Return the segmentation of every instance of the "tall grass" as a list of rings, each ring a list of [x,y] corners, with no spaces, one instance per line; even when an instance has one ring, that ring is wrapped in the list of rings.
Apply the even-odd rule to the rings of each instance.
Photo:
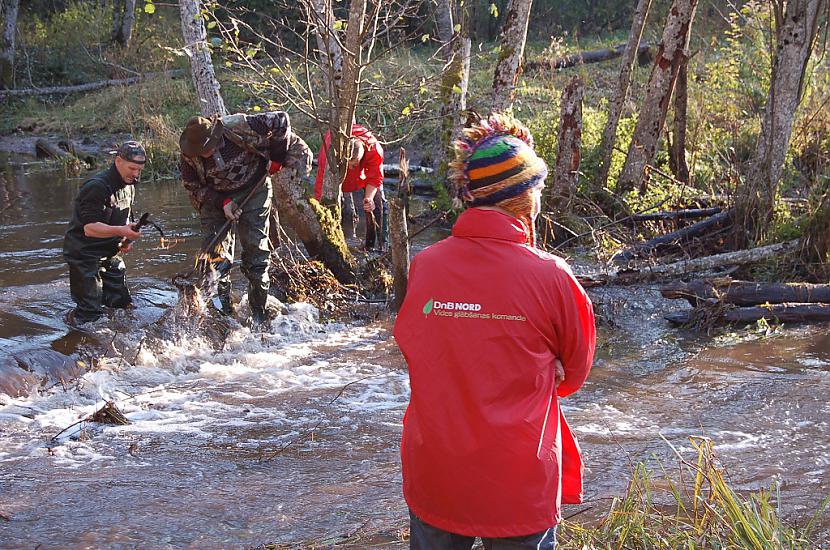
[[[563,549],[693,549],[812,550],[821,546],[813,537],[819,520],[830,504],[830,497],[824,499],[809,522],[802,528],[791,527],[782,520],[781,497],[778,485],[741,495],[731,487],[724,469],[717,460],[712,442],[706,438],[693,437],[691,443],[697,454],[695,461],[688,461],[673,447],[679,462],[679,481],[665,474],[658,478],[642,464],[636,467],[625,495],[614,500],[608,513],[596,527],[568,521],[563,522],[561,533]]]

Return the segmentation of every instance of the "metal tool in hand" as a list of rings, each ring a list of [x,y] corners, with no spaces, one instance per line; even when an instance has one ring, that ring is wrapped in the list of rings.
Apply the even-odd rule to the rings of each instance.
[[[132,229],[138,233],[144,226],[149,225],[153,227],[159,232],[162,239],[166,238],[164,232],[159,225],[150,219],[150,213],[145,211],[136,223],[132,225]],[[123,241],[121,246],[126,246],[132,243],[134,241],[125,238]]]

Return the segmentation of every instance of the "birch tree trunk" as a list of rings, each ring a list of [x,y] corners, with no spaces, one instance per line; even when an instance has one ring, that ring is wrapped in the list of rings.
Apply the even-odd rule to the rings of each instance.
[[[333,87],[332,107],[329,128],[332,136],[322,194],[322,204],[332,207],[336,210],[336,217],[340,220],[340,208],[341,186],[346,174],[349,155],[349,144],[359,91],[359,82],[361,77],[364,30],[364,20],[367,9],[367,0],[352,0],[349,13],[349,18],[342,48],[342,79],[339,85]]]
[[[4,0],[0,5],[0,10],[4,18],[2,33],[2,43],[0,43],[0,89],[9,89],[13,88],[14,73],[15,41],[17,25],[17,20],[19,8],[19,0]]]
[[[746,235],[739,235],[739,246],[764,239],[770,226],[772,210],[792,132],[794,117],[801,100],[805,72],[811,55],[817,32],[819,20],[827,8],[828,0],[792,0],[787,2],[785,11],[780,19],[780,27],[776,29],[776,42],[769,93],[756,150],[745,181],[738,195],[736,203],[738,220],[747,230]]]
[[[220,86],[216,78],[211,57],[211,52],[206,40],[207,35],[202,15],[202,4],[200,0],[180,0],[179,4],[184,42],[184,49],[190,59],[192,77],[203,116],[223,115],[227,113],[220,91]]]
[[[448,48],[449,43],[451,42],[455,33],[453,17],[453,8],[452,4],[453,0],[438,0],[435,12],[435,16],[438,36],[443,48]]]
[[[311,19],[314,23],[315,35],[320,58],[321,66],[327,77],[330,89],[330,97],[334,96],[333,87],[339,86],[342,79],[343,62],[341,48],[336,38],[334,26],[335,19],[332,9],[331,0],[311,0]]]
[[[672,94],[679,70],[686,58],[691,26],[697,6],[697,0],[674,0],[672,4],[646,91],[645,97],[634,132],[624,167],[617,185],[617,193],[623,193],[641,185],[646,166],[652,162],[656,153]]]
[[[136,0],[116,0],[113,4],[113,24],[112,41],[117,43],[124,47],[128,46],[131,40],[135,19]]]
[[[491,108],[493,112],[506,112],[511,110],[515,99],[515,90],[521,71],[521,64],[523,58],[532,0],[510,0],[499,39],[498,60],[494,76]]]
[[[561,118],[558,136],[557,156],[553,180],[549,197],[549,210],[555,212],[560,210],[562,206],[568,204],[576,191],[578,180],[581,155],[583,82],[579,76],[574,76],[563,92],[561,102]]]
[[[634,14],[628,42],[625,49],[618,79],[618,83],[609,107],[608,119],[603,134],[600,147],[603,156],[599,179],[599,187],[606,187],[614,148],[616,141],[616,133],[623,106],[627,98],[632,79],[634,63],[636,59],[652,0],[639,0]]]

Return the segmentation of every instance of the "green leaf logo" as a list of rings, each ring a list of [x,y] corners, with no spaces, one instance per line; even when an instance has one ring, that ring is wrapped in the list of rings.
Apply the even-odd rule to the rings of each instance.
[[[423,313],[426,315],[430,314],[433,309],[434,301],[435,300],[431,299],[424,305],[423,309]]]

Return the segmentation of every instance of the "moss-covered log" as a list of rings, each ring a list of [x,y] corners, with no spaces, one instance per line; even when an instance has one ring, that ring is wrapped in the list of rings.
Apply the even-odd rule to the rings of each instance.
[[[347,247],[341,226],[339,212],[332,212],[339,206],[325,206],[313,198],[309,198],[296,170],[285,167],[273,177],[273,189],[279,208],[281,223],[287,224],[299,237],[310,256],[323,262],[341,283],[348,284],[354,283],[356,279],[354,261]]]

